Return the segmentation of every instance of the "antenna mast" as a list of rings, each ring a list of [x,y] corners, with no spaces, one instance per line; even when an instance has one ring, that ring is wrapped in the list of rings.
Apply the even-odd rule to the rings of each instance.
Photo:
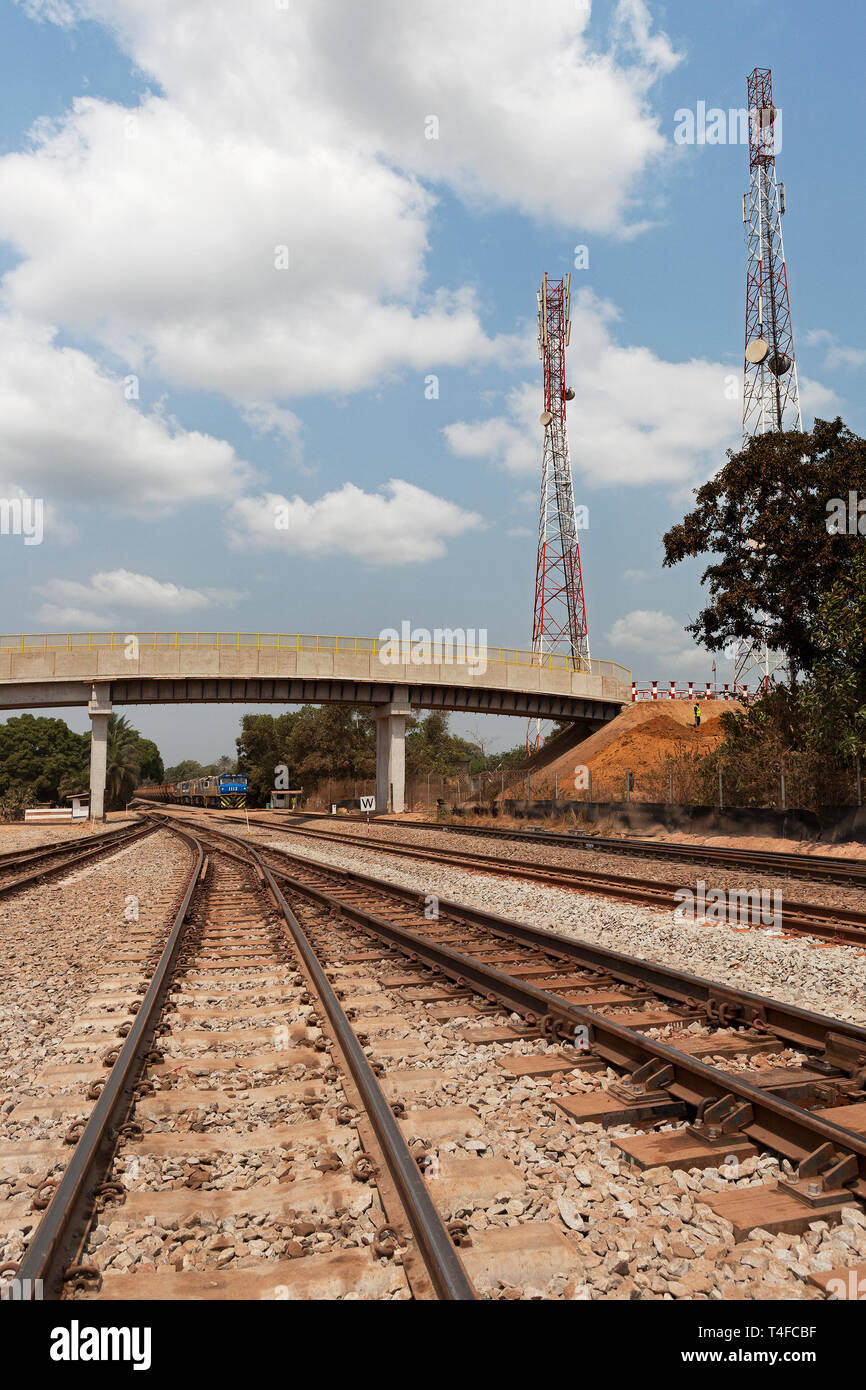
[[[747,270],[743,406],[743,448],[756,436],[774,431],[803,430],[781,221],[786,209],[785,186],[776,182],[776,154],[781,146],[781,113],[773,104],[771,69],[755,68],[747,80],[749,139],[750,191],[743,198],[743,219],[746,229]],[[734,687],[745,685],[747,676],[754,671],[768,690],[771,675],[785,665],[783,659],[770,651],[766,642],[741,646],[735,658]]]
[[[749,134],[750,189],[743,199],[743,218],[746,228],[747,272],[743,413],[743,442],[771,430],[802,429],[801,412],[782,231],[782,216],[785,211],[785,185],[777,183],[775,156],[781,144],[781,113],[773,106],[771,69],[756,68],[747,79]]]
[[[566,401],[574,398],[573,390],[565,387],[565,350],[570,340],[570,275],[564,280],[550,280],[545,272],[538,298],[539,354],[543,364],[544,408],[540,418],[544,433],[532,650],[536,658],[561,657],[554,664],[578,671],[589,664],[590,653],[566,427]]]

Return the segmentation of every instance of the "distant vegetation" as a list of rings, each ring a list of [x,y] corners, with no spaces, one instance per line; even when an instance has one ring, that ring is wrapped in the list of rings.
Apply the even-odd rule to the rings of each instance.
[[[172,767],[166,768],[163,779],[166,783],[216,775],[222,775],[236,771],[236,762],[224,754],[213,763],[205,765],[201,764],[194,760],[187,760]]]
[[[376,727],[370,706],[354,707],[336,705],[308,706],[280,715],[245,715],[242,720],[242,731],[238,741],[238,772],[248,775],[250,800],[263,805],[273,787],[277,767],[286,767],[291,788],[300,788],[312,794],[329,779],[365,781],[375,777]],[[407,720],[406,767],[408,777],[434,773],[451,778],[454,774],[510,766],[526,754],[522,745],[503,755],[488,755],[482,738],[470,741],[450,733],[448,715],[434,711],[421,718],[411,717]]]

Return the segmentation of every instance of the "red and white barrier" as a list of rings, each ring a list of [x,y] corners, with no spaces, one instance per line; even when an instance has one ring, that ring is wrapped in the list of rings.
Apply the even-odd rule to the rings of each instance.
[[[732,690],[730,683],[715,687],[708,681],[703,683],[703,691],[700,684],[691,681],[681,686],[672,680],[668,684],[668,692],[663,698],[672,700],[705,701],[717,700],[749,702],[759,698],[764,693],[761,685],[752,690],[734,685]],[[642,688],[633,680],[631,691],[632,703],[647,700],[657,702],[661,699],[658,681],[652,681],[648,687]]]

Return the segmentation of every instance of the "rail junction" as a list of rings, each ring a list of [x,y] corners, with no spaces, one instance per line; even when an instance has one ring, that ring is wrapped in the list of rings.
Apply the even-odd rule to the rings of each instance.
[[[572,1233],[586,1224],[565,1205],[566,1225],[545,1215],[543,1176],[528,1198],[523,1171],[504,1156],[503,1104],[471,1104],[469,1076],[481,1075],[489,1095],[512,1088],[533,1111],[536,1139],[560,1155],[592,1126],[602,1128],[635,1178],[661,1171],[717,1174],[724,1165],[774,1162],[763,1180],[702,1192],[699,1199],[735,1246],[755,1229],[782,1234],[855,1226],[866,1197],[866,1027],[442,898],[431,915],[424,893],[251,839],[230,816],[149,806],[140,820],[87,842],[9,854],[0,861],[0,889],[10,901],[88,853],[132,853],[142,838],[166,837],[183,847],[186,866],[172,887],[174,904],[161,931],[133,927],[118,958],[106,960],[102,1009],[68,1045],[79,1060],[45,1069],[42,1092],[17,1103],[18,1138],[0,1145],[0,1234],[21,1252],[3,1264],[0,1278],[71,1299],[282,1297],[472,1299],[557,1280],[582,1288],[584,1257]],[[28,1124],[52,1116],[49,1138],[28,1138]],[[820,1296],[834,1270],[810,1278],[811,1296]],[[22,1194],[8,1176],[29,1169],[34,1175]]]

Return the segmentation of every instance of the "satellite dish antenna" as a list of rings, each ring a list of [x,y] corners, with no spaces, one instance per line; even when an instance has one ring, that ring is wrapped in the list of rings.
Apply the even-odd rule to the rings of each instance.
[[[540,416],[540,422],[545,429],[551,422],[553,417],[550,411],[543,411]]]
[[[769,354],[770,350],[769,346],[762,338],[757,338],[748,343],[745,350],[745,356],[747,361],[754,365],[758,365],[764,362]]]
[[[770,358],[767,364],[769,371],[777,377],[783,376],[790,370],[792,363],[792,359],[786,353],[777,353]]]
[[[565,390],[565,400],[569,401],[574,399],[575,395],[574,389],[570,387]]]

